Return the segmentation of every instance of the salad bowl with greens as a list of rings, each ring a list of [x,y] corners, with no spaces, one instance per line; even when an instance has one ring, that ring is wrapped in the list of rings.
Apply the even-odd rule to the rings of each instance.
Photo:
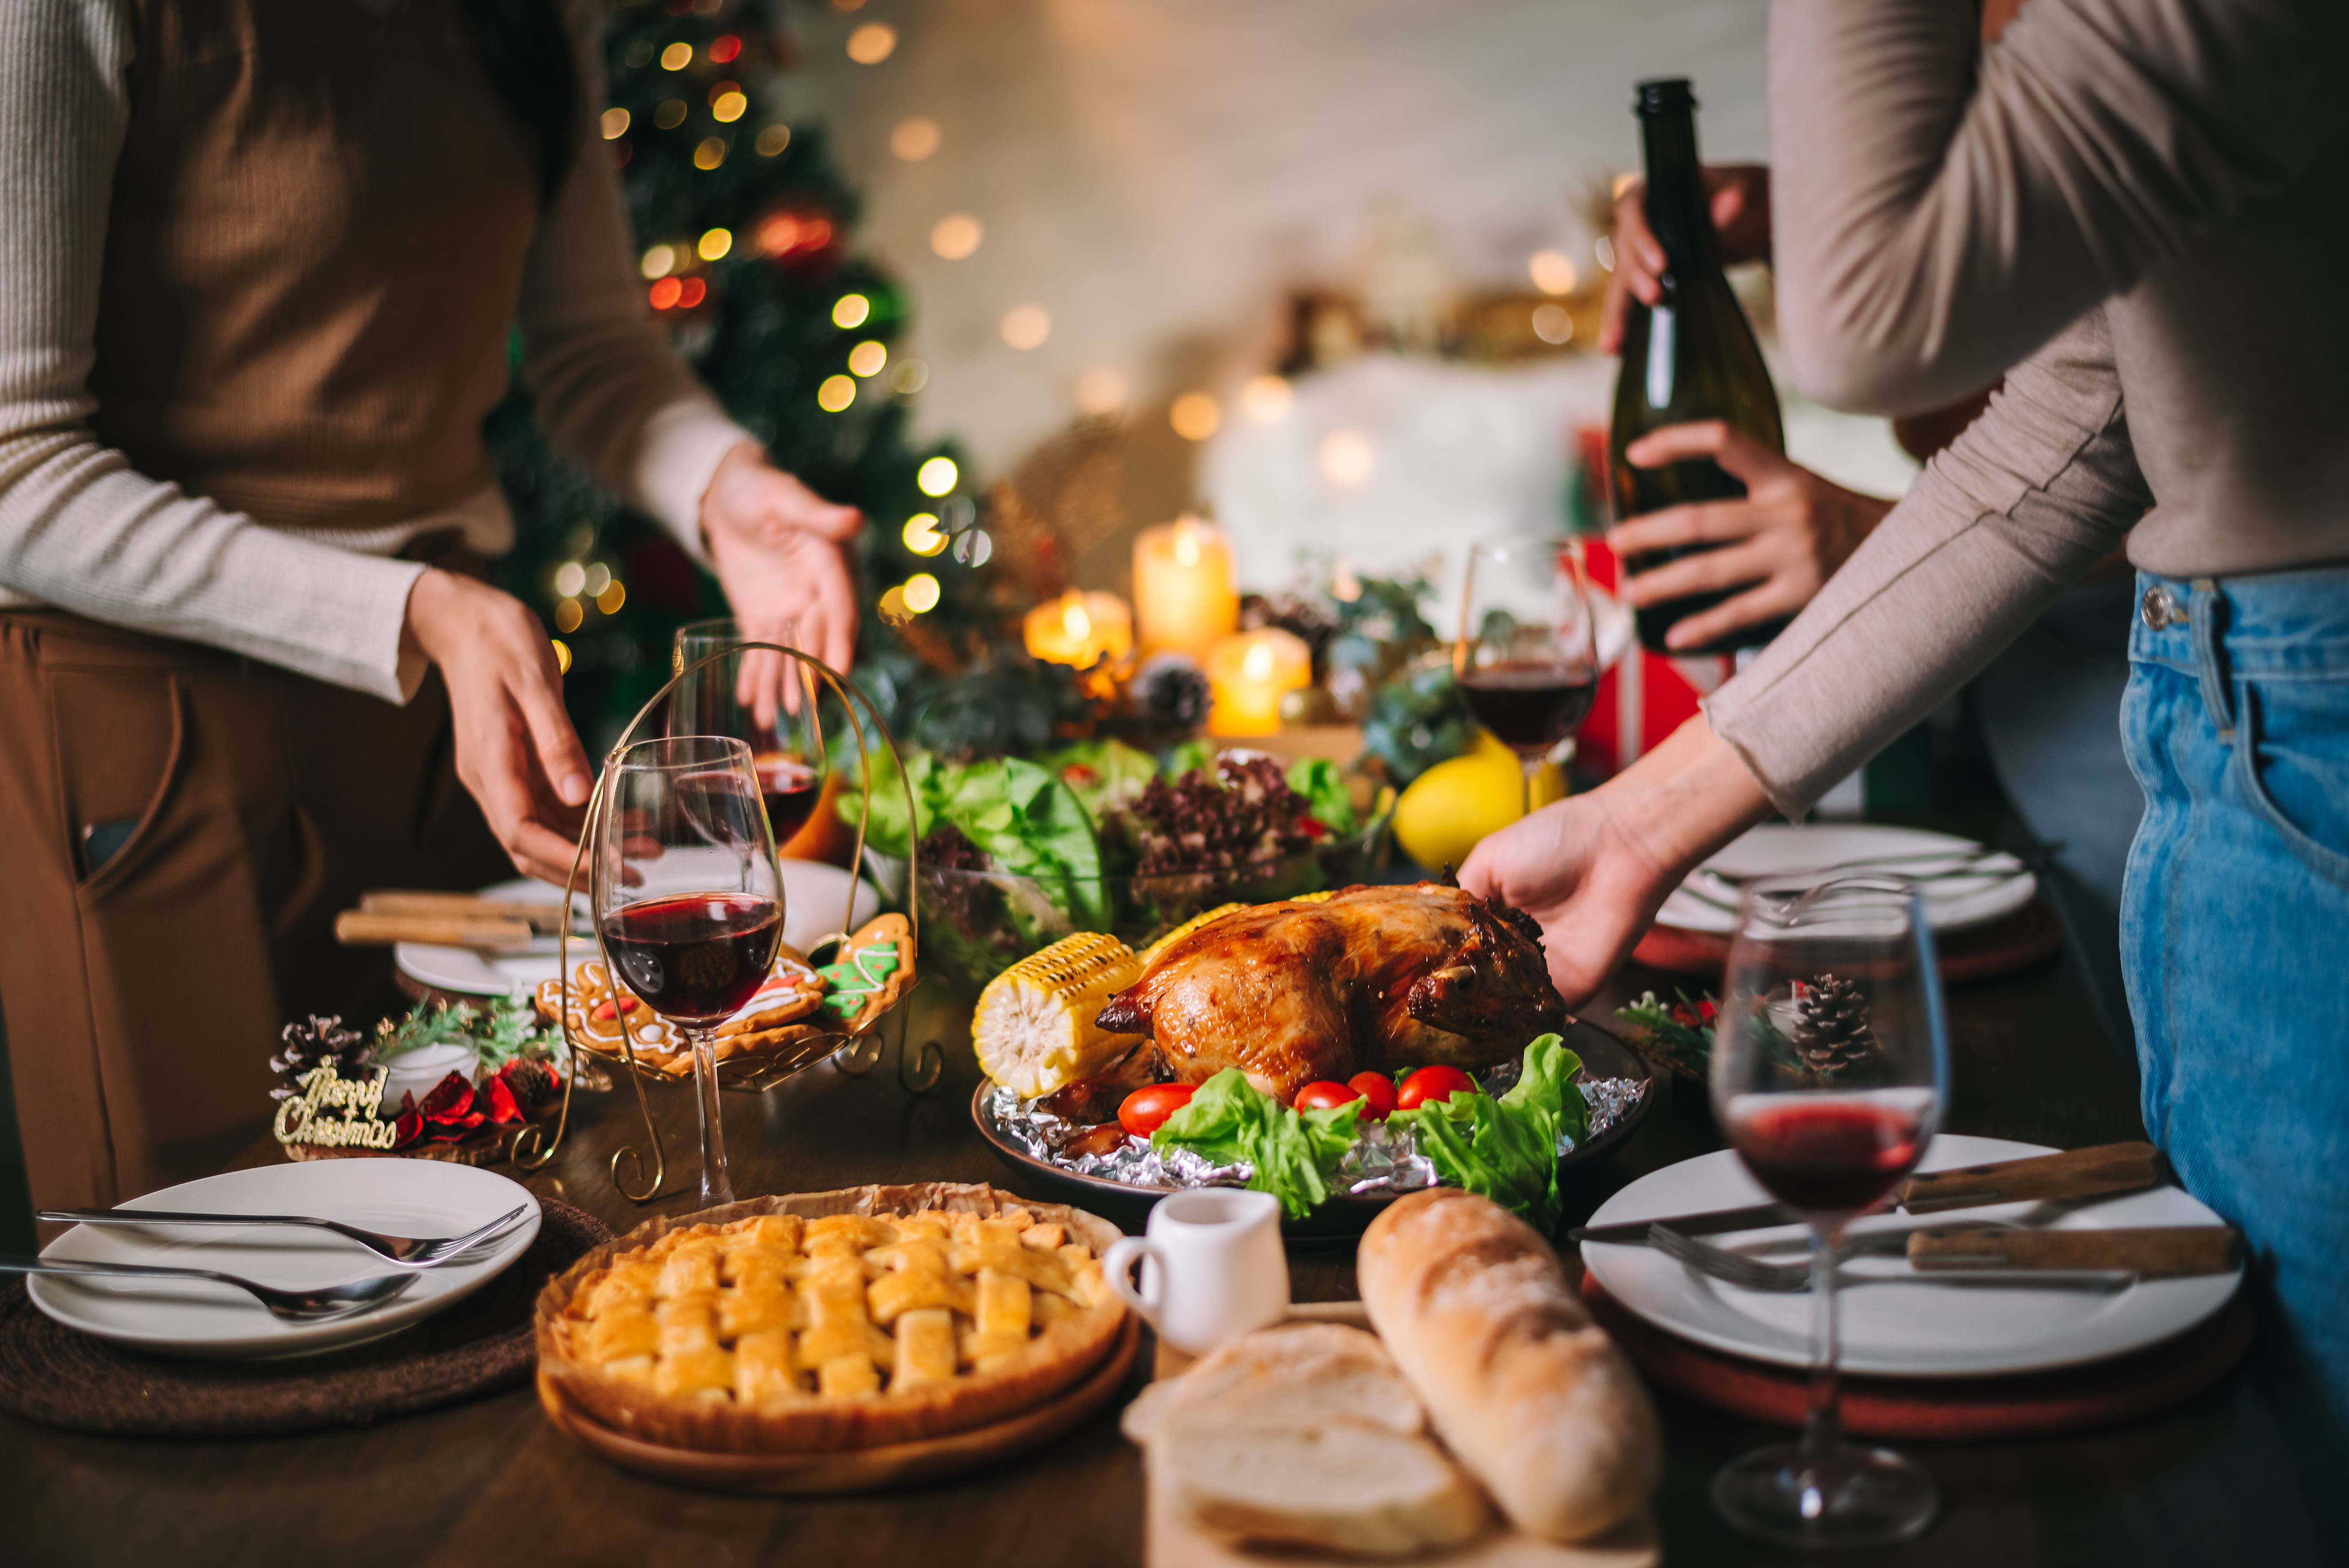
[[[918,750],[904,758],[913,816],[895,776],[875,769],[865,844],[878,881],[902,899],[908,846],[920,845],[918,886],[925,966],[977,987],[1030,954],[1078,931],[1109,932],[1137,950],[1198,913],[1229,902],[1262,903],[1372,879],[1385,863],[1392,791],[1372,791],[1324,759],[1285,763],[1257,752],[1216,750],[1210,742],[1188,742],[1162,759],[1115,739],[1079,743],[1031,758],[1000,757],[957,762]],[[840,810],[851,822],[864,812],[863,796],[843,796]]]

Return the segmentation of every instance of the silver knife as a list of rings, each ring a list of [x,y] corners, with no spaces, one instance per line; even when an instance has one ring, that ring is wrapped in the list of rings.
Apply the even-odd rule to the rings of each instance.
[[[2116,1195],[2153,1187],[2162,1179],[2160,1157],[2152,1145],[2141,1141],[2109,1145],[1911,1176],[1896,1192],[1888,1211],[1920,1214],[1964,1206],[2010,1202]],[[1569,1230],[1568,1242],[1645,1245],[1650,1225],[1661,1224],[1686,1235],[1704,1235],[1803,1222],[1804,1217],[1787,1205],[1772,1202],[1672,1217],[1660,1216]]]

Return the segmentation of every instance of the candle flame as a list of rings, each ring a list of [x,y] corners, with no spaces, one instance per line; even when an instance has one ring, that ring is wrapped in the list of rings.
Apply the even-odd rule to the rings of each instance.
[[[1201,552],[1197,525],[1187,518],[1177,522],[1174,533],[1174,552],[1177,563],[1186,568],[1196,566],[1200,559]]]
[[[1081,643],[1089,637],[1092,630],[1091,617],[1081,603],[1072,595],[1065,603],[1062,619],[1064,633],[1073,642]]]
[[[1275,652],[1270,643],[1258,643],[1248,651],[1243,659],[1242,670],[1243,677],[1254,685],[1268,681],[1274,672]]]

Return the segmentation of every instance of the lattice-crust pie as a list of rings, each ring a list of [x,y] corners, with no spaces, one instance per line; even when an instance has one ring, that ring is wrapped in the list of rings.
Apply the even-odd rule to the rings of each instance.
[[[1085,1377],[1111,1351],[1125,1311],[1102,1281],[1099,1256],[1120,1233],[1104,1221],[1061,1205],[1027,1204],[983,1185],[932,1184],[752,1200],[682,1219],[652,1222],[580,1260],[541,1292],[536,1320],[542,1368],[568,1398],[605,1425],[652,1442],[718,1451],[787,1452],[861,1448],[940,1435],[1001,1419],[1041,1402]]]

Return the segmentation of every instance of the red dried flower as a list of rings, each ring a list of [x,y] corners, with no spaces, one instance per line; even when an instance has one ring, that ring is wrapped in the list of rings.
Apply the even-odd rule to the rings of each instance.
[[[419,1113],[424,1121],[440,1126],[462,1123],[471,1111],[474,1094],[472,1086],[463,1073],[452,1070],[431,1089],[419,1109]],[[472,1124],[477,1125],[481,1118],[474,1117]]]
[[[480,1088],[480,1109],[492,1123],[502,1124],[521,1119],[523,1113],[508,1080],[502,1073],[486,1078]]]
[[[404,1092],[401,1104],[395,1121],[395,1150],[406,1148],[421,1139],[425,1124],[417,1109],[412,1092]]]

